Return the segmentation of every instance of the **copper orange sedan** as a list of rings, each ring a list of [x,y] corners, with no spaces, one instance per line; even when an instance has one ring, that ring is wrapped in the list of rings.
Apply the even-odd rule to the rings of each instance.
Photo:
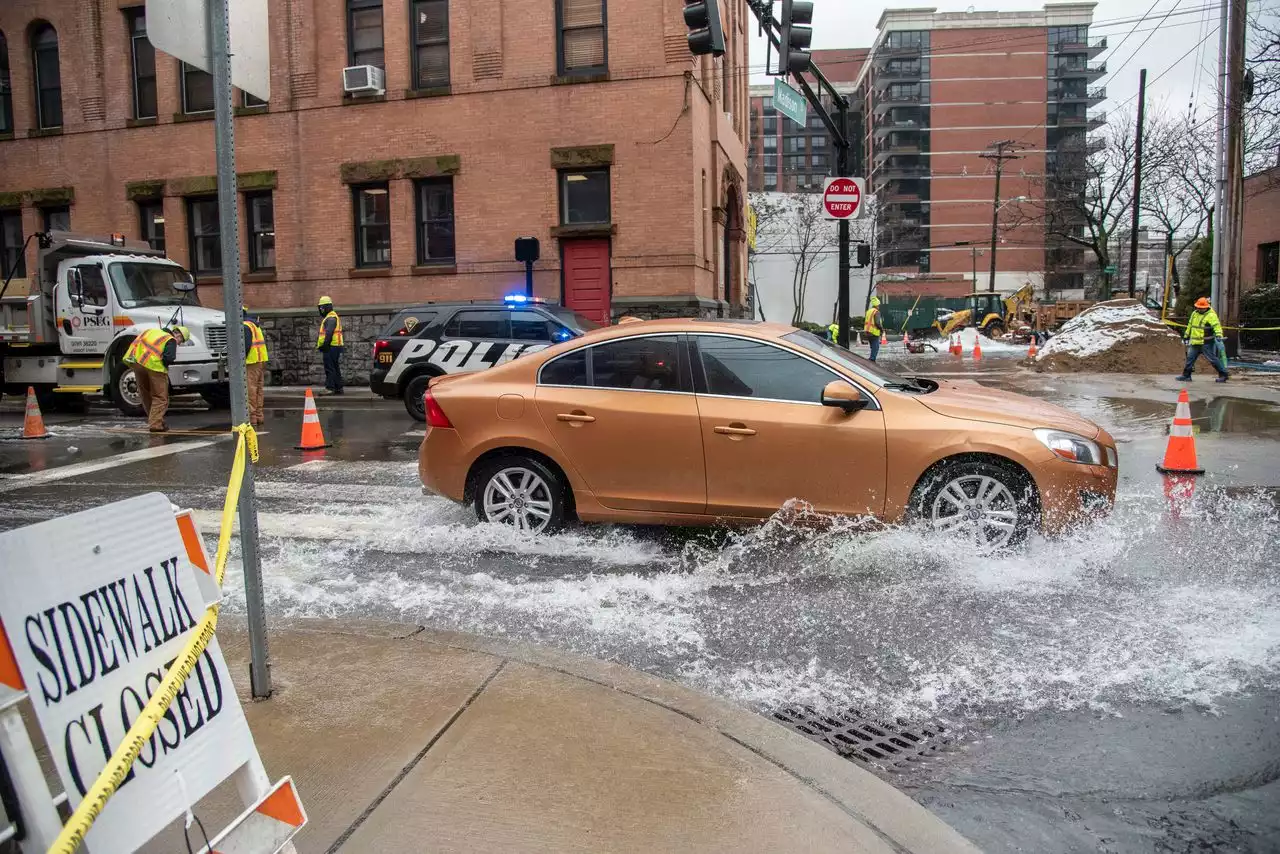
[[[977,385],[899,376],[809,333],[781,325],[728,321],[666,320],[619,324],[477,374],[435,379],[424,397],[428,428],[419,456],[419,474],[427,490],[474,507],[480,520],[511,524],[534,533],[555,530],[567,521],[700,525],[766,519],[791,499],[802,499],[820,512],[895,521],[918,518],[939,531],[960,534],[987,548],[1014,544],[1037,526],[1055,531],[1111,503],[1117,482],[1116,442],[1097,425],[1058,406]]]

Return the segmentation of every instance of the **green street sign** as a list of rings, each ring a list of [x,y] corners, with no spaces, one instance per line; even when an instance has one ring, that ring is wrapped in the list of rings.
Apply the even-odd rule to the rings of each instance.
[[[776,78],[774,84],[773,105],[776,110],[800,125],[804,125],[806,121],[807,105],[805,98],[802,94],[787,84],[780,78]]]
[[[1109,265],[1104,268],[1104,273],[1107,275],[1114,275],[1117,269],[1115,265]]]

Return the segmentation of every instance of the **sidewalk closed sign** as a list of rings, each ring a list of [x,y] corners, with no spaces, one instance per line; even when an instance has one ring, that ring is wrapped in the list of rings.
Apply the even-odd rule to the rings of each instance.
[[[71,805],[77,806],[188,639],[205,606],[168,498],[154,493],[0,534],[0,620]],[[215,637],[126,777],[86,837],[93,854],[134,851],[198,800],[257,754],[241,707]]]

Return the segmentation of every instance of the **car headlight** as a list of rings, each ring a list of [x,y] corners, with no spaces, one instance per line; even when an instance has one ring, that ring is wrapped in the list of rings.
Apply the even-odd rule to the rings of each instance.
[[[1093,465],[1103,465],[1103,456],[1100,446],[1091,440],[1071,433],[1044,428],[1032,431],[1038,440],[1062,459],[1077,463]]]

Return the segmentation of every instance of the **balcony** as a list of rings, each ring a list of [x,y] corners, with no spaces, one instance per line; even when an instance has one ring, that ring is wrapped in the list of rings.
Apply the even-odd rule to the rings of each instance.
[[[879,82],[908,81],[916,81],[922,77],[922,68],[917,64],[907,66],[886,64],[876,68],[875,80]]]
[[[1093,106],[1106,100],[1106,87],[1081,88],[1075,89],[1064,87],[1055,87],[1049,90],[1048,97],[1049,101],[1061,103],[1084,103],[1088,106]]]
[[[1074,54],[1083,53],[1093,58],[1107,49],[1108,45],[1106,36],[1088,41],[1067,41],[1058,43],[1054,49],[1057,54]]]
[[[921,200],[921,191],[917,188],[902,185],[894,180],[885,185],[883,192],[887,204],[891,205],[912,203],[917,205]]]
[[[876,93],[873,98],[875,115],[880,115],[895,107],[910,106],[919,106],[924,103],[919,93],[895,93],[887,89]]]
[[[1094,138],[1062,140],[1057,147],[1057,151],[1067,154],[1076,154],[1080,153],[1089,154],[1099,153],[1106,148],[1106,140],[1099,137]]]
[[[925,165],[908,165],[886,164],[875,169],[874,174],[875,178],[881,180],[908,179],[918,179],[930,177],[929,167]]]
[[[1089,131],[1093,131],[1105,126],[1107,115],[1105,111],[1096,111],[1083,116],[1077,115],[1059,115],[1058,120],[1058,126],[1065,128],[1077,128],[1082,127]]]
[[[897,155],[917,155],[922,153],[923,148],[920,141],[895,139],[887,141],[883,144],[875,146],[873,160],[878,165],[890,157]]]
[[[923,50],[922,45],[914,45],[891,47],[886,43],[875,50],[876,56],[882,58],[915,56],[920,54]]]
[[[1052,78],[1062,78],[1083,77],[1095,80],[1105,75],[1107,71],[1106,62],[1090,63],[1079,63],[1061,64],[1053,71]]]
[[[880,139],[894,132],[911,132],[928,131],[927,127],[915,119],[899,120],[886,118],[877,122],[874,127],[873,135],[876,139]]]

